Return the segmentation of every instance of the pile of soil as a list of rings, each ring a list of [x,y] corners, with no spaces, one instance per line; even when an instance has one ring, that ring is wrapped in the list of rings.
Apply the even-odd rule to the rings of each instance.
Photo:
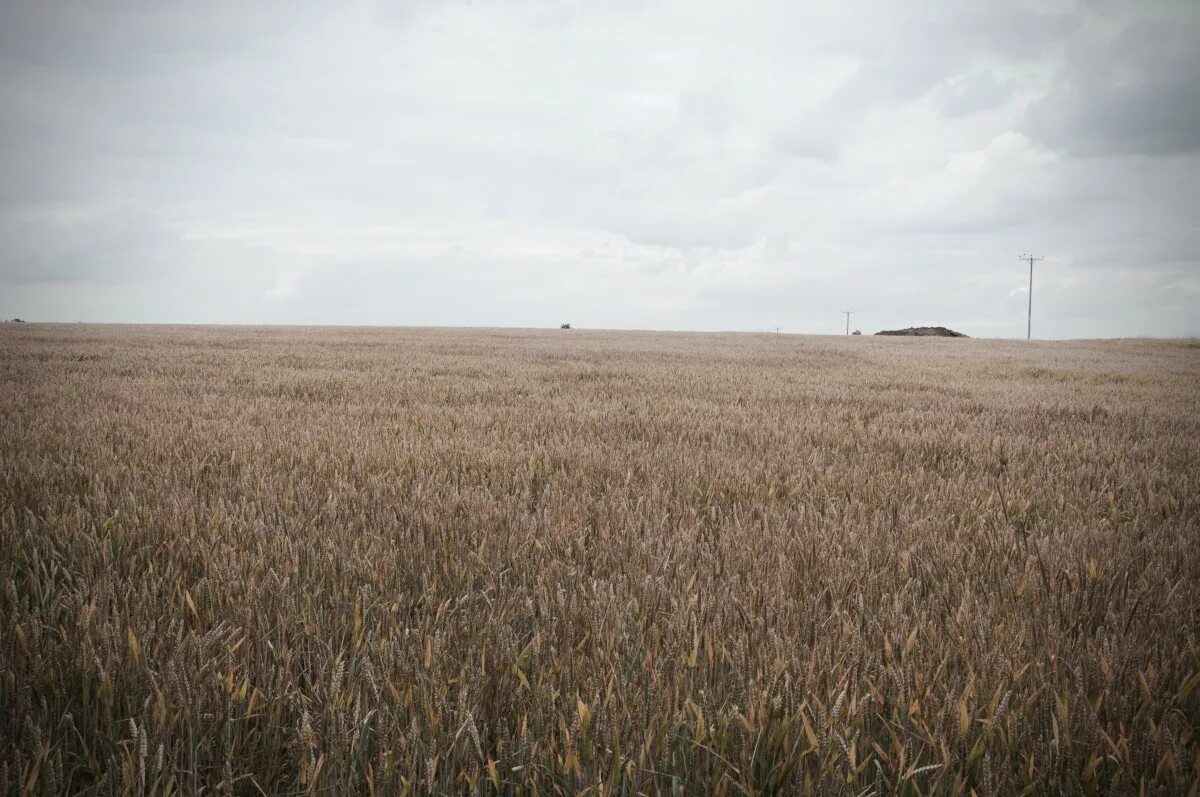
[[[969,336],[941,326],[925,327],[912,327],[899,330],[888,330],[877,332],[876,335],[897,336],[924,336],[947,337],[959,337],[964,338]]]

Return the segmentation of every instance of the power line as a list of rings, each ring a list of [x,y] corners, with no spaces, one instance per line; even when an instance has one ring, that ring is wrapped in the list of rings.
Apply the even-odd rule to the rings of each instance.
[[[850,315],[857,311],[841,311],[846,317],[846,335],[848,336],[850,333],[849,323]]]
[[[1027,328],[1027,340],[1031,340],[1032,295],[1033,279],[1033,265],[1035,261],[1044,260],[1044,257],[1038,256],[1036,257],[1031,254],[1022,254],[1017,259],[1029,262],[1030,267],[1029,288],[1028,305]]]

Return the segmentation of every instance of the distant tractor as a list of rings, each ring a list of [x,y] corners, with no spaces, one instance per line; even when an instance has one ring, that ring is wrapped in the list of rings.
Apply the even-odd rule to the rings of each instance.
[[[855,330],[850,334],[857,336],[862,334],[860,330]]]
[[[563,323],[560,325],[560,329],[567,330],[571,329],[571,327],[570,323]]]

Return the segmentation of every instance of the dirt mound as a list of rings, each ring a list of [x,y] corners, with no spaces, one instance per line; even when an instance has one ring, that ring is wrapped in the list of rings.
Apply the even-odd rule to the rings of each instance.
[[[954,331],[945,327],[937,326],[927,327],[912,327],[899,330],[888,330],[877,332],[876,335],[897,336],[923,336],[946,337],[970,337],[962,333]]]

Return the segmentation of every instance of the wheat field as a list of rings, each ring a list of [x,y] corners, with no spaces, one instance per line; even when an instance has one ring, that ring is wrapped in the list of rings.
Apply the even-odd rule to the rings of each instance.
[[[1200,343],[1185,341],[1036,342],[565,331],[30,325],[0,327],[0,792],[15,794],[720,794],[1195,794],[1200,764]]]

